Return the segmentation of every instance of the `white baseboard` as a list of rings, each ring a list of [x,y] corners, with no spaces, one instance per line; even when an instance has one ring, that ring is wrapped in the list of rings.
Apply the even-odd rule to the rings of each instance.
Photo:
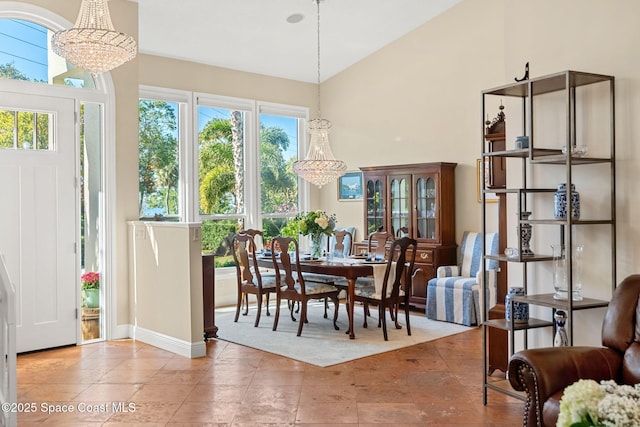
[[[132,326],[132,332],[130,335],[134,339],[145,343],[186,357],[193,358],[202,357],[206,355],[206,345],[204,341],[192,343],[177,339],[173,337],[139,327]]]
[[[127,324],[122,325],[118,325],[112,328],[107,338],[109,340],[127,339],[133,336],[133,325]]]

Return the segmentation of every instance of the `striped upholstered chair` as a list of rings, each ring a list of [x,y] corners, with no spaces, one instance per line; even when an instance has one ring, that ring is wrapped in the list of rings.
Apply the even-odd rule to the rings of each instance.
[[[454,266],[440,266],[436,273],[436,278],[429,280],[427,288],[427,303],[426,314],[429,319],[439,320],[468,325],[480,325],[483,302],[480,292],[483,286],[481,262],[482,256],[482,233],[465,231],[462,238],[458,260],[459,264]],[[487,294],[490,308],[496,303],[496,291],[498,262],[494,260],[488,260],[486,265],[488,280],[487,286],[483,288]],[[486,253],[495,256],[498,252],[498,233],[486,233]]]

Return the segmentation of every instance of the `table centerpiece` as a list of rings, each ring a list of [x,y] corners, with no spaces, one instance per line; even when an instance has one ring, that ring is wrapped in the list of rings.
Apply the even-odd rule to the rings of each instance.
[[[330,215],[321,210],[318,210],[305,213],[298,213],[291,221],[297,226],[299,234],[310,237],[310,252],[311,258],[316,259],[322,256],[323,250],[322,239],[323,235],[330,236],[333,232],[337,222],[335,214]]]

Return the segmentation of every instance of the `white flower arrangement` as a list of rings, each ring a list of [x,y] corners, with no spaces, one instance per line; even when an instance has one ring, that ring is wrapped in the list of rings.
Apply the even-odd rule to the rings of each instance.
[[[634,386],[617,384],[613,381],[601,381],[599,385],[595,380],[579,380],[565,389],[560,404],[560,412],[556,427],[631,427],[640,426],[640,383]]]

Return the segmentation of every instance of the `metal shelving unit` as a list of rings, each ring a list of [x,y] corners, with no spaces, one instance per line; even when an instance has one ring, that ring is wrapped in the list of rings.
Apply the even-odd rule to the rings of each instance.
[[[527,206],[537,197],[556,192],[555,188],[531,188],[530,168],[534,165],[546,165],[565,168],[567,189],[572,187],[574,168],[601,164],[610,166],[610,207],[608,217],[574,220],[570,214],[564,219],[538,217],[530,219],[518,219],[517,235],[524,224],[544,226],[565,245],[567,255],[571,254],[576,234],[580,233],[584,225],[609,227],[611,243],[611,294],[616,287],[615,137],[614,76],[572,71],[564,71],[558,73],[511,84],[488,90],[482,91],[482,120],[487,116],[486,108],[487,100],[493,97],[513,97],[522,99],[522,135],[529,135],[529,144],[528,148],[488,151],[484,134],[482,140],[482,176],[485,176],[485,159],[504,158],[521,159],[521,184],[516,188],[507,186],[503,189],[486,189],[486,183],[482,183],[482,209],[483,233],[487,232],[486,193],[504,194],[506,198],[515,198],[518,212],[528,211]],[[562,147],[547,147],[543,144],[536,145],[534,118],[534,109],[545,109],[535,97],[557,92],[565,107],[565,125],[564,146],[572,149],[567,151],[572,154],[580,139],[576,107],[578,103],[595,102],[588,97],[575,95],[578,89],[589,85],[608,85],[609,119],[609,156],[582,156],[564,153]],[[530,294],[529,289],[529,268],[533,268],[533,263],[552,261],[553,257],[547,254],[537,254],[533,256],[523,256],[521,242],[518,236],[518,255],[510,258],[505,255],[489,256],[483,247],[484,259],[492,259],[518,266],[522,269],[522,284],[525,296],[513,296],[510,303],[521,302],[531,305],[551,308],[553,314],[557,309],[566,311],[570,345],[573,345],[574,330],[573,313],[577,311],[607,306],[609,301],[587,298],[580,301],[554,299],[552,294]],[[514,353],[515,333],[522,333],[524,345],[528,346],[527,332],[533,329],[555,327],[553,315],[548,319],[531,318],[525,323],[517,323],[503,319],[488,319],[488,299],[485,292],[484,298],[483,329],[483,348],[484,374],[483,401],[487,404],[487,391],[492,390],[525,400],[525,396],[511,388],[508,381],[488,375],[488,331],[492,328],[509,331],[509,355]],[[572,296],[574,275],[572,262],[567,262],[568,295]],[[601,102],[604,97],[595,97]],[[558,96],[553,100],[558,104]]]

